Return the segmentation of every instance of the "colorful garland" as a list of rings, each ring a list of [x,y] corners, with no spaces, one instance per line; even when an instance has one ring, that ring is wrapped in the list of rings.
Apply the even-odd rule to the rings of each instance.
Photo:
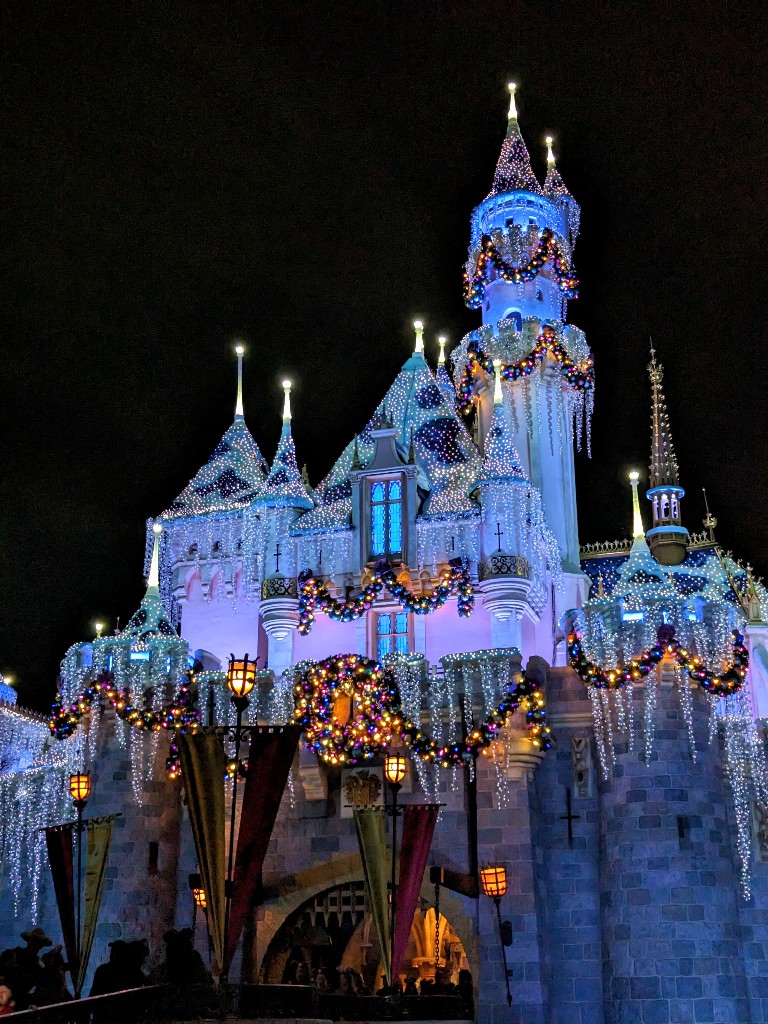
[[[516,267],[504,260],[489,235],[482,235],[477,264],[471,281],[465,270],[463,277],[464,302],[471,309],[481,308],[488,280],[489,266],[497,272],[498,276],[511,283],[527,282],[535,279],[547,262],[551,262],[559,288],[569,300],[578,297],[579,282],[570,272],[567,262],[551,228],[545,228],[542,233],[537,248],[527,264]]]
[[[569,356],[566,350],[558,340],[555,329],[549,325],[545,325],[538,336],[534,347],[528,355],[516,363],[502,365],[500,372],[502,379],[513,381],[530,374],[543,360],[549,352],[560,365],[560,369],[568,384],[574,390],[584,392],[591,389],[594,384],[594,367],[591,358],[582,364],[576,364]],[[473,341],[468,347],[467,361],[462,374],[458,399],[461,412],[465,415],[472,411],[473,379],[478,367],[490,374],[494,373],[493,360]]]
[[[359,758],[369,759],[380,750],[389,746],[396,734],[423,760],[446,768],[471,762],[480,750],[492,742],[511,714],[519,708],[525,711],[527,728],[533,745],[543,750],[550,749],[554,741],[546,719],[545,701],[537,683],[522,673],[510,681],[504,700],[494,709],[484,723],[471,731],[464,742],[440,745],[403,714],[394,674],[377,662],[354,654],[341,654],[310,666],[299,674],[295,688],[294,721],[301,726],[307,744],[324,762],[335,765],[353,763]],[[353,702],[352,714],[343,723],[333,713],[338,696],[349,697]]]
[[[67,708],[63,704],[62,693],[58,693],[53,705],[49,726],[52,735],[57,739],[63,739],[71,735],[94,703],[106,698],[111,704],[119,718],[138,729],[149,731],[159,731],[163,729],[197,731],[201,724],[199,712],[195,706],[197,698],[197,690],[192,672],[186,673],[186,681],[181,685],[176,699],[156,710],[149,707],[138,708],[130,704],[127,694],[116,689],[113,672],[103,671],[99,676],[87,682],[86,688],[74,703]]]
[[[399,582],[389,562],[381,560],[376,563],[372,579],[358,594],[343,601],[336,600],[326,588],[320,585],[315,577],[305,571],[299,578],[299,619],[298,632],[304,636],[311,630],[317,609],[337,621],[350,622],[362,617],[372,606],[384,587],[404,610],[418,614],[429,614],[441,608],[452,594],[458,593],[458,614],[463,617],[471,616],[474,606],[474,591],[467,568],[457,559],[452,561],[441,572],[439,581],[433,590],[426,594],[415,595],[403,584]]]
[[[667,626],[662,626],[655,646],[620,668],[605,670],[587,660],[584,654],[580,634],[574,630],[568,636],[568,650],[571,667],[576,671],[584,683],[599,689],[618,689],[630,682],[643,678],[669,653],[706,692],[719,696],[737,693],[744,683],[748,666],[749,654],[743,643],[743,636],[735,629],[732,635],[732,666],[717,676],[705,668],[700,657],[683,648],[674,636],[674,628]]]

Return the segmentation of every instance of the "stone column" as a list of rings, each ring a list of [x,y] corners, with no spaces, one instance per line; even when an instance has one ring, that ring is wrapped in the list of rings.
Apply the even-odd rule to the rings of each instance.
[[[644,762],[643,709],[645,685],[635,686],[635,750],[630,752],[626,741],[616,746],[616,759],[609,782],[600,784],[602,855],[600,869],[606,1024],[671,1024],[690,1021],[703,1024],[722,1020],[742,1024],[752,1020],[747,999],[739,921],[739,891],[730,833],[729,795],[724,785],[718,745],[708,746],[708,702],[699,687],[691,689],[697,761],[693,762],[673,670],[663,662],[661,680],[653,673],[646,685],[657,686],[656,730],[649,762]]]

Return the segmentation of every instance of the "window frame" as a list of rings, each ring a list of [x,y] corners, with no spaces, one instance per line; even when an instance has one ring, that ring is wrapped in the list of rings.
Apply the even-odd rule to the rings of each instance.
[[[395,562],[402,562],[406,546],[406,513],[405,502],[406,492],[405,479],[402,474],[389,474],[367,478],[365,482],[366,562],[370,563],[382,558]],[[374,508],[383,509],[384,517],[383,527],[384,535],[384,550],[374,554]],[[399,505],[400,512],[399,535],[400,546],[396,552],[390,549],[391,518],[390,510],[394,505]],[[374,500],[373,496],[375,487],[382,485],[384,489],[384,497],[383,501]],[[397,484],[400,490],[399,498],[395,499],[389,497],[389,491],[392,484]]]
[[[384,637],[390,637],[393,642],[391,650],[385,653],[398,653],[396,647],[396,637],[405,636],[407,650],[399,653],[414,653],[414,618],[413,613],[404,611],[399,605],[390,605],[377,608],[371,615],[371,626],[369,636],[369,648],[373,659],[380,662],[383,656],[379,652],[379,638]],[[379,634],[379,618],[384,615],[392,615],[392,631],[383,634]],[[404,615],[406,619],[406,632],[397,632],[397,615]]]

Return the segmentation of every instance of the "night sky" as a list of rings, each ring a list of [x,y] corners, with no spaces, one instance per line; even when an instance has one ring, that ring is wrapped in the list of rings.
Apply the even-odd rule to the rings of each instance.
[[[457,341],[480,320],[463,306],[460,287],[471,209],[487,195],[505,130],[509,79],[517,80],[519,120],[537,172],[543,176],[543,136],[555,134],[559,169],[583,210],[576,262],[582,297],[569,306],[569,320],[584,329],[597,359],[593,459],[577,456],[581,541],[627,537],[632,522],[626,469],[649,458],[648,336],[666,368],[666,392],[685,498],[684,523],[701,530],[705,485],[723,545],[768,574],[766,447],[766,121],[766,4],[729,1],[696,3],[362,2],[199,4],[1,4],[0,291],[2,475],[0,501],[0,670],[16,675],[22,703],[46,710],[60,660],[69,644],[92,636],[92,620],[125,621],[141,600],[145,519],[166,508],[213,449],[234,416],[234,337],[246,338],[245,419],[268,460],[278,444],[281,377],[294,379],[294,430],[299,458],[316,484],[354,433],[362,427],[413,347],[413,316],[425,318],[429,354],[440,331]]]

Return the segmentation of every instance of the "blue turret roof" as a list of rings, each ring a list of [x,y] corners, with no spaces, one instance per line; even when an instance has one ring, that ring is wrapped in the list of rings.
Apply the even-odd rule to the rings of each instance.
[[[263,493],[266,463],[242,416],[237,416],[216,447],[210,458],[200,469],[181,494],[160,517],[165,519],[236,510],[248,504]]]
[[[421,514],[430,517],[475,514],[479,508],[466,492],[481,473],[482,464],[477,448],[421,353],[416,351],[406,362],[366,427],[346,448],[316,492],[320,502],[319,507],[300,519],[296,526],[299,531],[337,528],[350,525],[351,497],[350,473],[354,467],[356,449],[358,462],[364,467],[373,456],[374,446],[371,436],[375,421],[384,414],[397,430],[398,446],[404,461],[408,460],[411,442],[419,475],[417,484],[426,495]]]
[[[288,506],[311,509],[314,503],[304,484],[297,462],[295,446],[291,431],[290,420],[284,421],[274,461],[267,478],[261,499],[264,504]]]
[[[494,406],[492,422],[485,440],[485,447],[482,465],[482,472],[477,482],[484,484],[502,481],[517,481],[529,483],[513,440],[506,412],[502,403],[498,402]]]
[[[492,188],[488,198],[502,194],[517,191],[527,191],[538,195],[542,195],[542,188],[532,169],[529,154],[518,125],[514,94],[514,86],[509,86],[512,94],[506,135],[495,171]]]

